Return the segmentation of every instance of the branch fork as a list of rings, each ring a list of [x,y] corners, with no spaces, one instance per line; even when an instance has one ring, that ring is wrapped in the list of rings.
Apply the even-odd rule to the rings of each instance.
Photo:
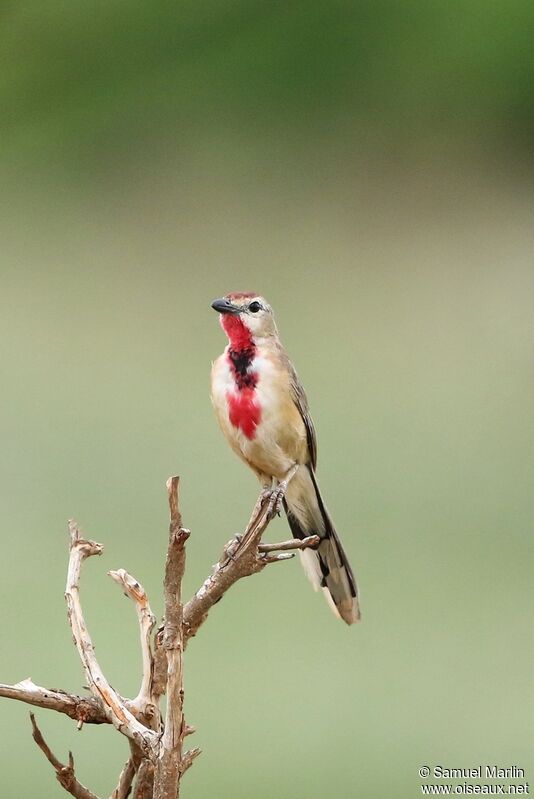
[[[0,696],[19,700],[31,705],[60,712],[77,721],[79,729],[84,724],[111,724],[128,739],[130,755],[122,770],[110,799],[178,799],[181,778],[201,752],[196,746],[184,752],[184,740],[196,730],[186,723],[184,714],[183,655],[187,643],[205,621],[211,608],[237,580],[261,571],[269,564],[293,558],[296,551],[318,546],[320,539],[316,536],[273,543],[261,543],[262,536],[276,512],[269,496],[262,492],[257,501],[245,531],[229,541],[210,575],[187,603],[182,603],[181,586],[185,568],[185,545],[191,532],[183,526],[179,506],[179,477],[172,477],[166,482],[170,517],[169,534],[164,582],[165,615],[163,623],[154,631],[156,622],[146,591],[138,580],[122,568],[107,572],[133,604],[137,615],[142,663],[142,675],[138,694],[132,699],[124,698],[110,685],[99,664],[82,609],[79,586],[82,564],[90,557],[102,554],[103,545],[84,537],[76,521],[69,520],[69,558],[65,595],[69,622],[91,696],[83,697],[36,685],[29,677],[14,685],[0,684]],[[33,738],[55,770],[57,779],[65,790],[78,799],[98,799],[95,794],[79,782],[76,776],[72,752],[66,765],[60,762],[47,745],[32,712],[31,719]],[[165,716],[161,714],[160,703],[164,693],[167,697]]]
[[[70,794],[78,799],[99,799],[96,795],[77,780],[74,769],[74,759],[71,751],[69,754],[69,761],[68,765],[62,764],[52,752],[46,743],[38,726],[33,713],[29,713],[32,726],[32,736],[35,742],[56,771],[56,777],[63,788]]]

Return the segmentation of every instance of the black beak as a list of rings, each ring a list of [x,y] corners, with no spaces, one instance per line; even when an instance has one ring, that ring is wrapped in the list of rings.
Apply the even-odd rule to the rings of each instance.
[[[212,302],[211,307],[218,312],[222,314],[231,314],[236,315],[240,314],[242,310],[233,305],[230,301],[225,298],[217,299]]]

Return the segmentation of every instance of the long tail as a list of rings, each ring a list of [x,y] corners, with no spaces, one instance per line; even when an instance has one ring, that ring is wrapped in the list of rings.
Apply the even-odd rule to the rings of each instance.
[[[322,589],[334,613],[348,624],[353,624],[360,619],[357,585],[352,570],[330,517],[321,497],[313,470],[309,465],[302,465],[290,481],[284,500],[284,504],[290,527],[294,536],[301,539],[307,536],[320,535],[321,541],[316,549],[307,549],[299,552],[304,569],[315,590]]]

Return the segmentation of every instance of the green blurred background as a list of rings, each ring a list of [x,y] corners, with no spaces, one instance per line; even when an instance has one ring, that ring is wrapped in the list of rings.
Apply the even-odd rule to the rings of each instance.
[[[230,536],[242,528],[258,491],[254,478],[229,450],[212,417],[208,390],[210,364],[225,344],[209,302],[227,291],[253,289],[266,295],[275,307],[282,337],[308,391],[318,432],[320,483],[360,581],[364,620],[353,629],[336,622],[293,561],[235,586],[186,652],[186,710],[204,754],[184,780],[183,797],[417,797],[420,766],[519,765],[533,778],[532,494],[533,260],[534,5],[528,0],[430,0],[335,2],[40,2],[3,2],[0,12],[0,286],[2,598],[1,681],[14,682],[30,675],[39,684],[82,692],[83,678],[65,619],[66,518],[73,515],[106,550],[84,568],[83,599],[98,655],[113,685],[127,696],[136,692],[140,665],[134,612],[105,572],[123,566],[144,582],[159,613],[167,527],[165,479],[181,473],[184,522],[191,527],[185,594],[195,591]],[[37,720],[60,758],[73,748],[80,779],[103,797],[111,793],[128,747],[111,728],[76,728],[68,719],[40,710]],[[52,770],[32,743],[26,707],[3,700],[0,746],[1,796],[60,796]],[[288,535],[283,518],[268,531],[272,539]]]

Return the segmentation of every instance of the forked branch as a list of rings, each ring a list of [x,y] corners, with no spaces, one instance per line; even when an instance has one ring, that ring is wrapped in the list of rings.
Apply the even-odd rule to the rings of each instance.
[[[84,539],[76,523],[72,519],[69,523],[70,543],[69,564],[65,594],[68,610],[68,616],[74,639],[90,689],[94,697],[102,702],[107,716],[118,731],[130,738],[148,757],[155,759],[158,745],[158,735],[137,720],[124,701],[110,685],[99,664],[94,651],[94,647],[85,622],[79,596],[79,584],[81,565],[87,557],[102,554],[102,546],[94,541]]]
[[[195,730],[184,721],[183,652],[188,639],[196,634],[212,607],[236,581],[259,572],[267,565],[293,557],[296,550],[317,546],[320,538],[314,536],[271,544],[261,543],[261,538],[274,515],[271,499],[263,493],[259,497],[244,533],[229,541],[213,571],[197,592],[184,606],[181,595],[181,585],[185,568],[185,544],[190,534],[182,525],[178,495],[179,477],[172,477],[167,483],[170,523],[164,583],[165,614],[164,621],[153,635],[155,621],[146,592],[140,582],[123,569],[108,572],[133,603],[138,617],[142,663],[142,676],[138,695],[133,699],[124,699],[108,682],[98,662],[82,610],[79,587],[81,567],[85,559],[102,553],[102,545],[84,537],[75,522],[69,522],[70,545],[66,595],[69,621],[91,695],[84,697],[35,685],[29,677],[15,685],[0,684],[0,695],[64,714],[77,721],[79,729],[85,723],[114,725],[129,741],[130,755],[122,770],[110,799],[177,799],[181,778],[201,752],[196,746],[184,752],[184,739]],[[31,713],[33,738],[54,768],[60,784],[77,799],[99,799],[76,779],[72,753],[66,766],[50,751]],[[166,714],[162,720],[159,700],[167,693]]]
[[[57,778],[59,782],[65,790],[77,799],[99,799],[96,795],[77,780],[74,769],[74,761],[72,752],[69,752],[69,765],[64,765],[58,760],[46,743],[38,726],[33,713],[30,713],[30,717],[32,726],[32,737],[47,759],[55,769]]]
[[[151,633],[156,623],[156,619],[151,609],[146,591],[138,581],[122,568],[115,571],[111,570],[107,573],[122,589],[127,596],[133,601],[138,618],[140,635],[140,642],[142,657],[142,679],[138,695],[128,705],[136,717],[140,714],[149,719],[153,717],[157,710],[157,702],[154,698],[152,690],[153,672],[153,658]]]

